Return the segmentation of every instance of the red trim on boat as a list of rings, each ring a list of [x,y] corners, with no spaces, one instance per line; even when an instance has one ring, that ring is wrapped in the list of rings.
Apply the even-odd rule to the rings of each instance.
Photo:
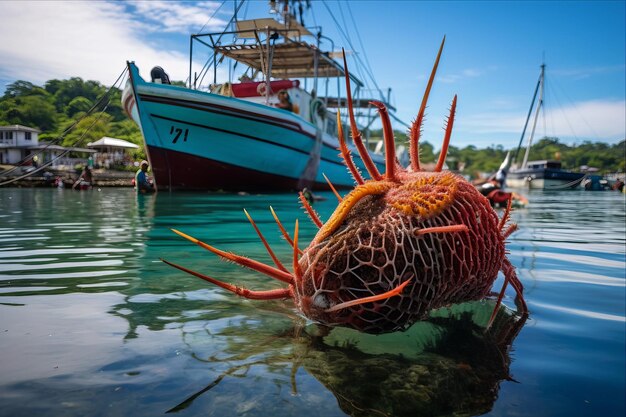
[[[159,189],[205,190],[244,191],[267,191],[271,192],[297,190],[299,179],[286,177],[267,173],[188,154],[156,147],[147,147],[148,154],[156,183]],[[315,183],[304,186],[317,189],[330,189],[326,183]]]
[[[131,119],[132,119],[132,108],[135,104],[135,100],[133,94],[129,94],[126,99],[124,103],[124,109],[126,112],[127,116]]]
[[[259,82],[254,82],[233,83],[231,85],[233,95],[238,98],[249,97],[255,97],[264,96],[262,88],[267,84],[263,81]],[[299,80],[290,80],[287,79],[283,80],[270,81],[270,94],[274,94],[283,89],[297,88],[300,84]],[[263,85],[263,87],[258,86]]]

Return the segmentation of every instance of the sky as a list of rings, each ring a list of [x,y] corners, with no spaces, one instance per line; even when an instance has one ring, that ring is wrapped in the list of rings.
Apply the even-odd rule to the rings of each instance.
[[[423,138],[439,148],[452,97],[459,95],[452,144],[458,147],[517,146],[543,61],[546,65],[546,91],[544,117],[538,123],[536,137],[552,136],[567,144],[580,144],[586,141],[617,143],[626,138],[626,1],[328,1],[313,0],[311,11],[305,12],[305,25],[322,27],[323,35],[334,39],[334,46],[325,41],[320,48],[348,51],[350,68],[372,88],[391,89],[390,97],[398,118],[409,124],[415,119],[441,39],[445,36],[446,42],[427,111]],[[210,1],[4,1],[0,2],[0,94],[15,80],[25,80],[41,86],[48,80],[78,77],[111,86],[124,69],[127,60],[135,61],[145,79],[154,65],[161,65],[173,80],[186,80],[188,75],[189,34],[222,31],[232,15],[235,1],[216,2]],[[268,1],[252,1],[240,8],[239,19],[267,17]],[[358,62],[367,64],[372,77],[358,67]],[[407,130],[399,122],[393,122],[396,130]]]

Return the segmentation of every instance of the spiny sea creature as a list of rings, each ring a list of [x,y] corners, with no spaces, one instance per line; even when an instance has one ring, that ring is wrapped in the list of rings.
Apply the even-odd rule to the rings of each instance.
[[[452,131],[457,98],[452,101],[441,152],[433,172],[422,171],[418,146],[427,101],[445,42],[444,38],[435,61],[418,114],[410,130],[410,167],[402,168],[396,160],[393,132],[386,107],[381,102],[371,102],[379,111],[383,127],[387,171],[382,175],[369,157],[356,124],[350,92],[350,81],[345,55],[344,62],[350,124],[353,141],[371,179],[365,180],[354,163],[343,136],[339,112],[337,113],[340,154],[357,184],[343,199],[329,182],[339,201],[339,205],[326,223],[322,221],[301,193],[300,199],[310,218],[320,228],[312,242],[302,252],[298,247],[298,223],[296,219],[293,240],[289,235],[272,209],[273,215],[284,237],[293,247],[293,269],[290,273],[276,256],[250,216],[245,213],[277,267],[272,267],[245,257],[222,251],[179,231],[174,232],[227,260],[260,272],[288,284],[286,288],[264,291],[255,291],[229,284],[165,260],[170,265],[203,279],[245,298],[262,300],[291,298],[300,312],[311,320],[327,326],[344,326],[370,333],[381,333],[404,329],[427,315],[431,310],[448,305],[486,298],[500,270],[505,278],[491,320],[501,303],[507,284],[511,284],[516,293],[522,315],[527,315],[527,308],[523,298],[523,288],[510,261],[506,258],[505,241],[518,226],[509,223],[510,203],[501,220],[478,190],[463,178],[448,171],[442,171]]]

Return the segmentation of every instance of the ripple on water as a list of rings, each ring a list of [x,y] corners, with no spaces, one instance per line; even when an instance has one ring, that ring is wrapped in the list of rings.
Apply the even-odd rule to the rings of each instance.
[[[456,408],[454,392],[460,386],[446,374],[472,379],[473,386],[487,388],[492,415],[624,415],[625,246],[623,197],[612,193],[530,193],[530,206],[512,213],[521,230],[509,238],[510,257],[524,286],[531,315],[508,353],[491,358],[488,334],[455,319],[443,327],[444,316],[387,337],[355,335],[345,330],[308,340],[306,334],[314,328],[296,316],[292,302],[247,301],[162,264],[161,256],[237,285],[263,290],[281,285],[268,278],[224,262],[170,233],[170,228],[180,229],[221,248],[272,263],[240,208],[247,208],[282,261],[289,261],[292,251],[282,238],[267,207],[272,204],[286,227],[303,216],[296,195],[251,195],[164,193],[144,198],[125,189],[88,193],[52,190],[0,190],[0,197],[11,195],[0,204],[0,315],[3,356],[0,366],[0,407],[10,415],[91,415],[106,414],[147,416],[161,414],[191,397],[179,414],[236,415],[239,402],[247,416],[271,415],[276,406],[280,415],[366,415],[359,401],[370,401],[374,412],[398,392],[396,405],[407,405],[418,396],[427,398],[441,387],[445,404],[463,416],[471,413]],[[397,381],[399,389],[385,396],[378,378],[386,364],[393,364],[389,381]],[[422,367],[425,373],[407,374],[413,360],[426,358],[450,367]],[[337,204],[329,192],[327,201],[314,206],[325,219]],[[316,230],[312,224],[301,222],[302,241],[312,238]],[[487,321],[492,309],[480,301],[481,315]],[[476,371],[495,378],[492,385],[482,383]],[[496,377],[489,370],[503,361],[505,366]],[[484,350],[467,347],[467,341],[476,339]],[[508,288],[506,304],[513,307],[513,291]],[[469,390],[466,394],[475,402],[475,390]],[[443,342],[433,351],[436,339]]]

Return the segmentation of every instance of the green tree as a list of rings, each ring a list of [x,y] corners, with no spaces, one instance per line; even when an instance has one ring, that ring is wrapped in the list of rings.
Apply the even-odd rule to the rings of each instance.
[[[70,117],[75,116],[78,112],[86,113],[93,105],[92,101],[87,98],[82,96],[79,96],[72,99],[65,108],[65,114]]]
[[[47,96],[49,95],[46,90],[27,81],[17,80],[17,81],[8,85],[5,92],[4,98],[14,97],[13,98],[30,96],[35,95]]]
[[[110,126],[109,134],[114,137],[118,138],[122,138],[140,146],[143,146],[143,138],[136,124],[131,119],[127,118],[127,119],[117,122],[111,123]]]
[[[0,124],[18,124],[39,128],[42,132],[39,137],[41,141],[55,141],[62,138],[61,143],[67,146],[83,146],[106,135],[128,140],[143,147],[143,141],[139,129],[125,114],[121,105],[121,91],[116,88],[110,89],[95,81],[85,81],[77,76],[66,80],[53,79],[46,82],[43,88],[27,81],[19,80],[9,85],[5,93],[0,99]],[[86,114],[96,103],[97,105],[92,114]],[[102,110],[106,105],[106,114],[98,116]],[[138,153],[145,156],[141,148]]]
[[[55,90],[53,95],[54,99],[54,104],[59,112],[63,112],[72,99],[82,96],[93,102],[107,90],[96,81],[84,81],[79,77],[74,77],[59,83],[54,83],[54,87],[51,84],[50,88]]]
[[[109,136],[110,124],[113,117],[105,113],[98,113],[94,114],[88,115],[79,121],[75,128],[68,132],[63,139],[62,145],[66,146],[85,147],[90,142],[94,142],[105,136]]]
[[[424,141],[419,143],[419,153],[420,161],[424,163],[430,163],[435,162],[436,158],[434,153],[434,149],[433,145],[428,142]]]
[[[0,103],[0,120],[7,124],[19,124],[38,128],[43,131],[54,129],[56,124],[56,118],[57,114],[53,105],[48,101],[46,97],[39,95],[29,95],[31,96],[5,97]]]

